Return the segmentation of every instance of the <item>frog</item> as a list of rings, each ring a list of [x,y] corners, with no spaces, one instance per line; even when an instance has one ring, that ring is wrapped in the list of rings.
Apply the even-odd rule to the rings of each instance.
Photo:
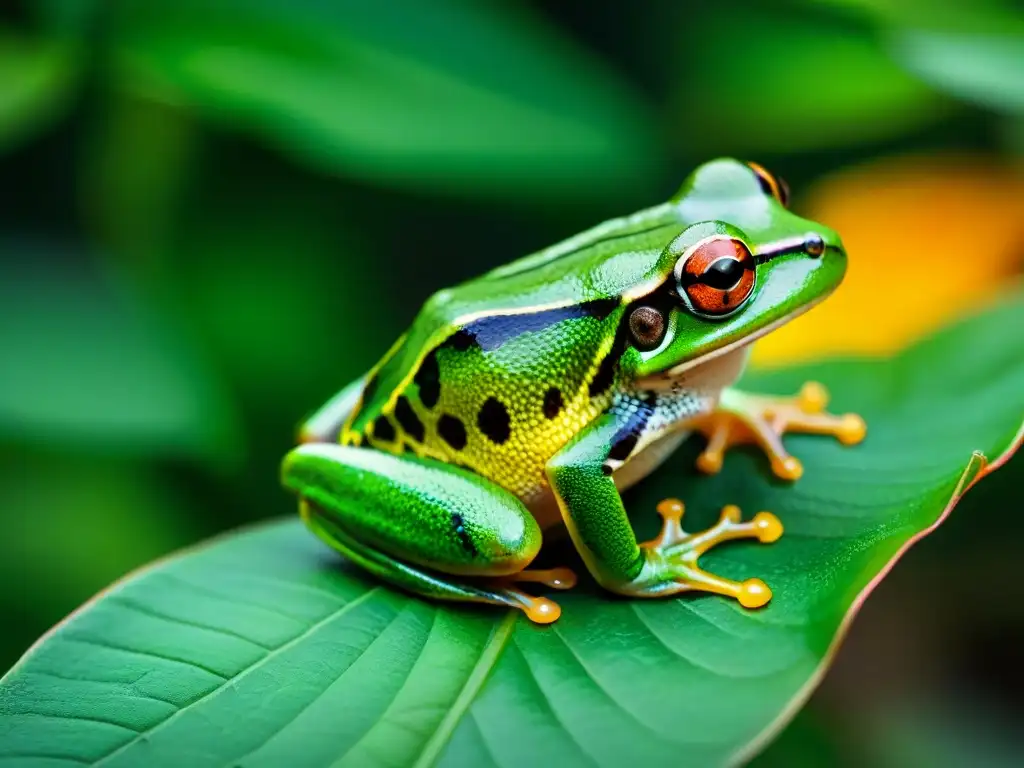
[[[601,224],[428,297],[413,321],[368,372],[345,387],[305,421],[281,465],[282,486],[297,497],[300,517],[314,534],[374,578],[428,600],[480,603],[521,610],[532,623],[549,624],[562,614],[558,603],[529,582],[557,590],[575,587],[578,575],[571,567],[529,568],[545,542],[568,536],[585,568],[604,592],[634,600],[706,592],[735,600],[744,610],[760,609],[772,600],[771,588],[761,579],[733,580],[701,568],[698,558],[720,544],[743,539],[770,545],[784,533],[778,516],[762,510],[746,521],[737,505],[725,504],[716,523],[700,533],[683,531],[683,501],[669,497],[655,506],[663,522],[656,538],[638,542],[621,494],[656,469],[691,435],[705,441],[696,463],[700,473],[719,473],[730,447],[753,444],[767,456],[769,472],[786,482],[798,481],[804,467],[782,444],[785,433],[817,433],[851,446],[864,440],[867,426],[857,414],[830,414],[826,388],[812,381],[791,397],[759,395],[736,388],[754,342],[816,306],[839,288],[847,269],[846,249],[835,230],[792,212],[787,183],[759,164],[724,156],[696,166],[668,201]]]

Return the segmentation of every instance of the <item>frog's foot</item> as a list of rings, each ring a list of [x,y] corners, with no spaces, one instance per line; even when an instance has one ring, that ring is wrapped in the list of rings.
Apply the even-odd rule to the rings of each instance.
[[[797,480],[803,473],[802,463],[786,451],[781,439],[786,432],[834,435],[843,445],[852,445],[861,441],[867,432],[863,418],[854,414],[834,415],[824,412],[829,398],[827,391],[820,383],[807,382],[796,397],[789,398],[754,395],[734,390],[726,390],[716,410],[696,421],[693,427],[708,438],[707,446],[697,460],[698,469],[711,475],[721,470],[725,453],[731,446],[751,443],[759,445],[767,455],[775,475],[786,480]]]
[[[488,579],[491,594],[498,596],[500,601],[509,606],[521,609],[532,622],[542,624],[554,622],[560,617],[561,610],[559,605],[548,598],[532,596],[515,587],[514,583],[530,582],[543,584],[553,589],[566,590],[575,587],[577,580],[575,573],[570,569],[563,567],[543,570],[529,569],[508,576]]]
[[[783,534],[782,524],[776,516],[766,511],[759,512],[749,522],[741,522],[741,510],[735,505],[724,506],[717,523],[704,531],[687,535],[680,525],[685,506],[678,499],[664,499],[656,509],[663,519],[663,528],[657,537],[641,545],[648,556],[648,562],[655,562],[655,578],[636,593],[643,596],[656,596],[691,591],[703,591],[733,597],[745,608],[757,608],[769,603],[773,593],[761,579],[753,578],[740,582],[723,578],[705,571],[698,566],[698,560],[705,552],[724,542],[737,539],[756,539],[762,543],[773,543]]]
[[[505,585],[487,591],[492,599],[480,601],[495,603],[522,610],[530,621],[539,624],[548,624],[554,622],[560,617],[561,609],[559,605],[546,597],[529,595],[513,586]]]

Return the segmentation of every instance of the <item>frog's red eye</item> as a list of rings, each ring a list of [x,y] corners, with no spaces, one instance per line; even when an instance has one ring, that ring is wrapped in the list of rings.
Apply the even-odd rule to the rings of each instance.
[[[774,176],[762,166],[753,162],[746,163],[752,170],[756,176],[763,192],[773,197],[783,206],[788,207],[790,194],[788,185],[783,178]]]
[[[723,317],[737,310],[752,294],[755,282],[755,259],[749,248],[741,240],[724,236],[718,236],[702,241],[686,252],[677,263],[675,270],[679,295],[695,314],[711,317]]]

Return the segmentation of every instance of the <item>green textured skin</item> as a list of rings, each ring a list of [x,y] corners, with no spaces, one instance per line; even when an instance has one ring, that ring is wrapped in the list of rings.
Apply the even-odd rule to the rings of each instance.
[[[339,523],[337,517],[310,509],[304,521],[321,539],[352,561],[372,574],[403,589],[434,599],[473,602],[502,603],[515,606],[519,602],[498,590],[490,590],[451,578],[440,573],[420,568],[388,555],[354,538]]]
[[[439,394],[437,403],[428,408],[422,391],[415,380],[403,391],[404,402],[424,428],[424,439],[413,445],[413,450],[447,463],[465,466],[527,501],[543,481],[543,468],[552,455],[609,404],[614,393],[612,386],[598,396],[590,397],[588,385],[612,341],[622,313],[618,308],[605,318],[579,317],[555,322],[542,328],[511,337],[493,351],[478,347],[462,350],[442,345],[433,354],[437,362]],[[499,444],[482,432],[477,422],[486,401],[496,396],[509,418],[509,437]],[[466,445],[457,451],[442,437],[441,418],[457,421],[465,432]],[[555,386],[563,403],[556,418],[550,420],[543,412],[544,393]],[[394,441],[380,441],[374,424],[367,441],[380,450],[401,450]],[[394,432],[410,440],[396,415],[387,417]]]
[[[307,422],[303,439],[343,444],[327,461],[300,446],[285,461],[284,482],[335,520],[339,548],[354,553],[353,543],[449,574],[511,572],[532,559],[540,538],[509,536],[507,525],[529,519],[527,512],[545,494],[553,494],[562,518],[591,573],[606,587],[621,590],[650,569],[628,522],[615,482],[601,470],[628,415],[613,409],[615,397],[743,343],[813,305],[840,285],[847,261],[836,232],[794,214],[767,193],[747,164],[724,158],[699,166],[669,202],[598,226],[575,237],[430,297],[409,329],[366,376],[330,402]],[[668,333],[657,349],[645,352],[621,342],[627,308],[636,301],[663,301],[678,259],[691,246],[714,233],[742,239],[757,256],[759,247],[818,233],[827,248],[817,259],[798,249],[757,265],[754,293],[736,314],[715,320],[695,316],[677,299],[666,311]],[[483,425],[484,403],[496,398],[504,405],[506,434],[496,440]],[[482,543],[477,556],[495,562],[469,561],[451,523],[456,514]],[[483,322],[504,329],[501,342],[488,346],[474,330],[472,346],[456,342]],[[403,586],[416,579],[389,560],[370,569]],[[562,405],[554,418],[543,415],[543,395],[554,387]],[[457,445],[442,435],[442,418],[460,425]],[[615,372],[605,385],[593,387],[610,361]],[[331,525],[321,524],[318,533],[331,541]],[[563,312],[557,322],[537,323],[554,312]],[[423,582],[421,592],[437,593],[437,587]],[[435,370],[425,387],[422,375]]]
[[[597,581],[606,586],[628,583],[638,576],[643,566],[643,558],[614,480],[601,471],[613,437],[621,426],[611,414],[601,417],[556,455],[548,464],[548,473],[552,487],[570,514],[566,522],[580,555]]]
[[[688,225],[719,220],[737,229],[749,244],[766,243],[817,230],[831,247],[841,244],[837,233],[822,225],[797,216],[766,195],[747,166],[735,160],[722,159],[699,166],[668,203],[603,223],[575,237],[491,271],[478,278],[434,294],[421,309],[409,331],[396,344],[375,374],[377,381],[371,396],[365,399],[351,429],[359,433],[404,389],[425,354],[472,318],[500,313],[528,312],[540,307],[579,305],[587,301],[622,296],[664,283],[677,257],[676,249],[665,250]],[[845,257],[830,248],[831,258],[811,261],[798,255],[777,261],[758,271],[757,293],[741,312],[725,321],[703,320],[681,309],[673,314],[677,342],[656,360],[648,360],[650,371],[699,358],[783,317],[834,288],[845,271]],[[547,376],[558,377],[558,370],[547,370]]]
[[[504,575],[518,572],[534,558],[541,547],[541,532],[535,520],[516,497],[475,474],[415,456],[396,457],[378,451],[317,442],[292,451],[285,460],[283,472],[286,485],[319,509],[333,514],[350,535],[376,549],[429,568],[443,567],[446,572],[467,575]],[[454,517],[461,520],[465,535],[459,536]]]

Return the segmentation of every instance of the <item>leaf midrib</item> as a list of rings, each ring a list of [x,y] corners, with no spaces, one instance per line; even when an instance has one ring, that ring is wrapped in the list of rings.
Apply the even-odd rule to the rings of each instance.
[[[418,760],[414,763],[413,768],[429,768],[434,765],[466,712],[476,697],[501,654],[510,637],[519,611],[510,610],[504,619],[496,626],[460,692],[430,738],[426,743]]]

